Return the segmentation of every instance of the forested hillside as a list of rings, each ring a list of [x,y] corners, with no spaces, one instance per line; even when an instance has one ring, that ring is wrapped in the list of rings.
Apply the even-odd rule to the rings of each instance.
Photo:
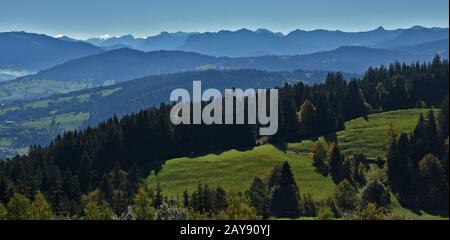
[[[171,158],[197,156],[210,153],[218,153],[231,149],[246,149],[254,147],[259,139],[255,125],[211,126],[182,125],[173,127],[169,119],[170,105],[162,105],[120,118],[113,117],[95,127],[90,127],[82,131],[72,131],[58,137],[47,147],[33,146],[27,155],[15,157],[0,163],[0,200],[5,203],[17,200],[17,192],[32,200],[39,190],[50,204],[57,215],[86,215],[86,208],[90,200],[112,209],[118,215],[126,214],[136,192],[142,193],[143,189],[139,189],[141,178],[148,175],[152,170],[158,172],[163,162]],[[443,109],[438,121],[432,112],[424,119],[420,120],[416,131],[410,136],[393,137],[387,159],[388,183],[394,192],[400,194],[402,203],[412,206],[445,211],[445,195],[435,194],[449,189],[443,166],[447,164],[444,141],[448,138],[448,91],[449,68],[448,61],[442,61],[437,56],[432,63],[410,65],[395,63],[388,67],[370,68],[362,79],[345,81],[340,73],[329,74],[324,84],[309,86],[301,82],[280,86],[279,107],[279,132],[266,141],[278,145],[335,132],[345,129],[345,122],[375,112],[406,108],[442,105]],[[271,200],[271,214],[264,211],[264,206],[255,206],[259,214],[280,217],[295,217],[299,215],[297,196],[299,191],[288,164],[285,164],[260,181],[263,185],[274,191]],[[352,189],[352,185],[362,184],[360,176],[349,173],[348,159],[340,154],[338,143],[331,143],[327,168],[333,180],[342,191]],[[419,182],[421,189],[400,189],[396,186],[406,180]],[[161,189],[157,188],[153,206],[158,209],[168,203],[161,196]],[[414,165],[412,170],[398,162],[405,153]],[[280,204],[281,196],[287,196],[292,204]],[[203,213],[204,206],[197,203],[191,207]],[[439,197],[439,204],[432,205],[432,197]],[[227,209],[224,205],[214,207],[211,211]],[[316,167],[321,170],[324,165],[317,161]],[[214,194],[219,195],[224,192],[218,188]],[[350,207],[338,205],[343,209],[351,211]],[[405,152],[402,147],[415,150]],[[439,178],[432,178],[436,172]],[[261,191],[267,190],[262,186]],[[423,189],[432,189],[427,192]]]
[[[283,85],[287,82],[291,84],[301,81],[308,85],[312,85],[316,82],[322,82],[328,73],[324,71],[306,71],[298,70],[291,72],[270,72],[250,70],[222,71],[209,70],[157,76],[150,76],[113,85],[60,95],[56,95],[50,98],[24,102],[5,106],[0,111],[0,159],[4,159],[8,156],[13,156],[18,152],[22,153],[32,144],[46,145],[59,134],[69,130],[82,129],[88,126],[94,126],[115,114],[119,117],[154,106],[158,106],[162,102],[168,102],[171,90],[178,88],[191,89],[193,80],[201,80],[204,88],[216,88],[222,90],[235,87],[245,89],[257,86],[261,88],[270,88]],[[342,74],[346,77],[354,76],[349,74]]]

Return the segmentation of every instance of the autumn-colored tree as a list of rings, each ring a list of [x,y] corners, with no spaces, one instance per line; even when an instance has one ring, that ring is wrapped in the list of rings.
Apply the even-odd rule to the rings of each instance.
[[[396,141],[400,134],[400,130],[393,124],[395,123],[390,123],[384,133],[385,139],[385,141],[387,145],[391,145],[394,141]]]
[[[334,142],[330,144],[328,154],[329,169],[331,177],[336,184],[340,183],[344,178],[344,173],[343,164],[344,158],[341,154],[340,150],[336,142]]]
[[[342,213],[347,213],[353,211],[358,201],[357,194],[355,187],[350,184],[347,180],[343,180],[342,182],[338,184],[335,190],[332,195],[332,199],[338,211]]]
[[[305,101],[301,107],[299,114],[300,132],[300,136],[305,138],[306,137],[310,137],[314,133],[314,129],[316,117],[316,111],[315,107],[311,101],[307,100],[305,100]]]
[[[1,202],[0,204],[0,220],[7,220],[7,218],[8,214],[6,209],[4,205]]]
[[[322,141],[317,141],[314,145],[312,149],[312,153],[311,156],[313,164],[317,171],[322,174],[322,175],[327,176],[329,172],[329,170],[327,162],[327,153],[326,149],[322,143],[320,142]]]
[[[81,197],[81,201],[83,206],[83,212],[84,214],[83,219],[86,220],[110,220],[114,218],[115,216],[114,212],[103,198],[102,193],[98,189],[94,191],[86,194]]]
[[[133,199],[133,205],[132,205],[134,216],[136,220],[153,220],[155,216],[155,210],[152,205],[152,201],[148,194],[145,190],[144,187],[140,186],[138,190]]]
[[[228,207],[226,211],[224,212],[222,217],[226,220],[255,220],[257,219],[256,212],[255,208],[251,207],[249,203],[247,201],[241,194],[233,192],[229,192],[231,193],[228,193]]]
[[[31,207],[32,215],[34,220],[52,220],[54,217],[52,210],[44,195],[40,192],[38,192],[35,196],[34,202],[32,203]]]
[[[384,220],[386,219],[386,211],[384,208],[380,208],[377,204],[373,203],[369,203],[366,205],[360,205],[358,204],[355,208],[355,209],[350,216],[350,219],[353,220],[375,221]]]

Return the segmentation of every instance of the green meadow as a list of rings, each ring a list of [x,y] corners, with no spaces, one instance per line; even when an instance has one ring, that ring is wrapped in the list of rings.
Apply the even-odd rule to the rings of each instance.
[[[307,156],[303,156],[290,152],[284,152],[271,145],[263,145],[247,151],[241,152],[233,150],[217,155],[211,155],[195,158],[180,158],[167,161],[158,175],[152,174],[148,179],[148,183],[152,189],[156,187],[157,182],[160,182],[163,193],[172,196],[178,196],[186,190],[191,191],[195,189],[199,183],[207,183],[211,186],[215,186],[219,185],[228,190],[244,192],[249,188],[254,177],[261,176],[268,172],[273,168],[279,166],[286,160],[290,163],[294,176],[300,188],[301,193],[310,193],[317,200],[325,200],[333,190],[335,186],[331,179],[318,174],[312,166],[311,160]]]
[[[411,133],[414,129],[418,121],[420,114],[423,113],[424,115],[428,113],[429,109],[409,109],[407,110],[403,110],[393,111],[369,115],[367,120],[360,118],[346,123],[346,130],[337,133],[338,144],[343,152],[350,155],[356,153],[363,153],[370,157],[378,157],[385,158],[388,148],[384,134],[390,123],[393,123],[398,130],[407,133]],[[436,109],[435,113],[437,118],[438,111]]]

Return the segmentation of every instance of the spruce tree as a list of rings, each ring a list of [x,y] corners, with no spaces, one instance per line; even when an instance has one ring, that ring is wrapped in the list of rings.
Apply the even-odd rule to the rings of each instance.
[[[433,154],[437,156],[441,156],[441,144],[439,135],[437,127],[435,115],[433,109],[428,112],[426,123],[425,121],[425,137],[426,151],[427,155],[429,153]]]
[[[215,191],[214,195],[214,212],[218,212],[222,211],[226,209],[228,205],[227,202],[227,194],[225,190],[220,186],[218,186]]]
[[[315,167],[318,172],[325,176],[327,176],[329,172],[329,170],[327,162],[327,152],[321,141],[317,141],[314,145],[312,151],[312,153],[311,157],[313,162],[313,167]]]
[[[257,215],[262,216],[263,219],[267,219],[271,216],[270,209],[270,201],[269,190],[262,180],[258,177],[256,177],[253,181],[251,186],[247,193],[251,204],[256,210]]]
[[[441,105],[441,111],[439,119],[439,131],[441,139],[441,141],[443,141],[449,137],[449,97],[448,93],[446,97],[444,100]]]
[[[185,190],[183,193],[183,204],[185,208],[189,209],[190,207],[190,200],[188,190]]]
[[[344,178],[343,173],[343,156],[342,156],[339,148],[336,142],[334,142],[330,144],[328,155],[329,161],[329,170],[333,180],[336,184],[340,183]]]
[[[343,114],[339,114],[336,120],[336,131],[341,131],[345,130],[345,121],[342,115]]]
[[[387,207],[391,202],[390,192],[389,192],[381,182],[377,181],[372,181],[368,183],[368,184],[363,190],[362,192],[361,199],[363,205],[366,206],[371,203],[375,203],[378,207]]]
[[[420,178],[419,193],[419,197],[421,205],[426,208],[436,210],[448,209],[449,201],[449,188],[441,161],[435,156],[431,154],[427,154],[419,163]]]
[[[353,185],[356,185],[356,182],[355,173],[357,169],[356,167],[356,163],[355,159],[349,157],[345,157],[344,155],[343,159],[342,174],[342,178],[348,181]]]
[[[289,165],[286,161],[281,168],[280,176],[280,180],[277,185],[273,188],[272,192],[271,201],[271,209],[275,216],[281,218],[295,218],[299,216],[299,190],[292,173]]]
[[[158,209],[161,205],[162,204],[164,199],[163,198],[161,187],[159,181],[157,184],[156,193],[155,197],[153,201],[153,207],[156,209]]]
[[[365,100],[362,94],[361,93],[360,89],[356,80],[353,80],[349,82],[349,83],[344,94],[344,98],[341,107],[343,111],[343,116],[346,121],[354,119],[359,117],[366,116],[368,112],[365,104]]]
[[[420,114],[420,117],[411,137],[412,149],[411,160],[410,167],[414,174],[417,173],[419,161],[427,154],[427,148],[425,138],[425,130],[426,132],[425,123],[425,119],[423,115],[424,114]]]
[[[387,175],[389,183],[393,192],[399,193],[403,196],[407,194],[410,189],[411,179],[409,152],[409,140],[406,134],[402,133],[397,141],[392,143],[389,149],[387,159]]]

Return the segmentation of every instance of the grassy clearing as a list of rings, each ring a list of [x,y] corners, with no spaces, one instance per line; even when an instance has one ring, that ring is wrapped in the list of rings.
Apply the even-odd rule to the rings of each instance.
[[[114,89],[101,90],[100,93],[102,97],[105,97],[110,95],[123,89],[121,88],[123,87],[119,87]]]
[[[368,116],[368,122],[362,117],[346,123],[346,130],[336,133],[336,136],[338,140],[339,146],[343,152],[349,155],[356,153],[363,153],[370,157],[374,158],[379,157],[384,158],[387,153],[388,147],[386,143],[384,134],[390,123],[393,123],[401,132],[411,133],[414,129],[421,113],[426,114],[430,109],[408,109],[375,114]],[[317,139],[312,140],[307,140],[297,143],[289,143],[287,146],[288,150],[303,153],[309,153],[314,143]],[[326,144],[326,141],[324,137],[320,137],[319,140]],[[435,112],[436,116],[439,113],[437,109]]]
[[[42,128],[51,127],[53,121],[60,126],[65,130],[72,130],[77,128],[81,126],[83,122],[89,119],[89,113],[80,113],[76,114],[72,113],[66,113],[68,114],[64,114],[58,115],[53,118],[46,118],[38,120],[29,121],[24,123],[24,126],[28,127],[37,128]]]
[[[7,84],[2,85],[0,89],[0,102],[7,101],[21,100],[25,99],[46,97],[55,94],[63,93],[67,93],[84,89],[92,87],[92,84],[85,82],[63,82],[52,80],[30,80],[28,81],[13,81]]]
[[[195,189],[200,182],[207,183],[211,186],[215,186],[219,185],[228,190],[245,192],[249,187],[254,177],[261,176],[269,171],[274,167],[281,165],[284,161],[288,161],[291,165],[294,176],[300,188],[301,193],[308,193],[312,194],[314,199],[319,200],[325,200],[333,190],[335,186],[331,179],[318,174],[312,166],[311,162],[307,157],[298,155],[290,152],[285,153],[270,145],[264,145],[248,151],[241,152],[233,150],[219,155],[211,155],[195,158],[180,158],[167,161],[158,175],[152,174],[148,179],[148,183],[152,188],[156,188],[156,183],[159,182],[164,193],[170,196],[180,196],[186,189],[191,192]]]
[[[367,121],[362,118],[357,119],[346,123],[346,130],[337,133],[338,142],[341,149],[345,154],[363,153],[370,157],[385,157],[387,153],[388,147],[385,141],[384,133],[390,123],[393,123],[400,131],[408,133],[412,132],[414,129],[421,113],[425,114],[430,110],[426,109],[411,109],[405,110],[394,111],[370,115]]]
[[[9,148],[12,144],[12,143],[9,139],[5,138],[0,138],[0,148]]]

